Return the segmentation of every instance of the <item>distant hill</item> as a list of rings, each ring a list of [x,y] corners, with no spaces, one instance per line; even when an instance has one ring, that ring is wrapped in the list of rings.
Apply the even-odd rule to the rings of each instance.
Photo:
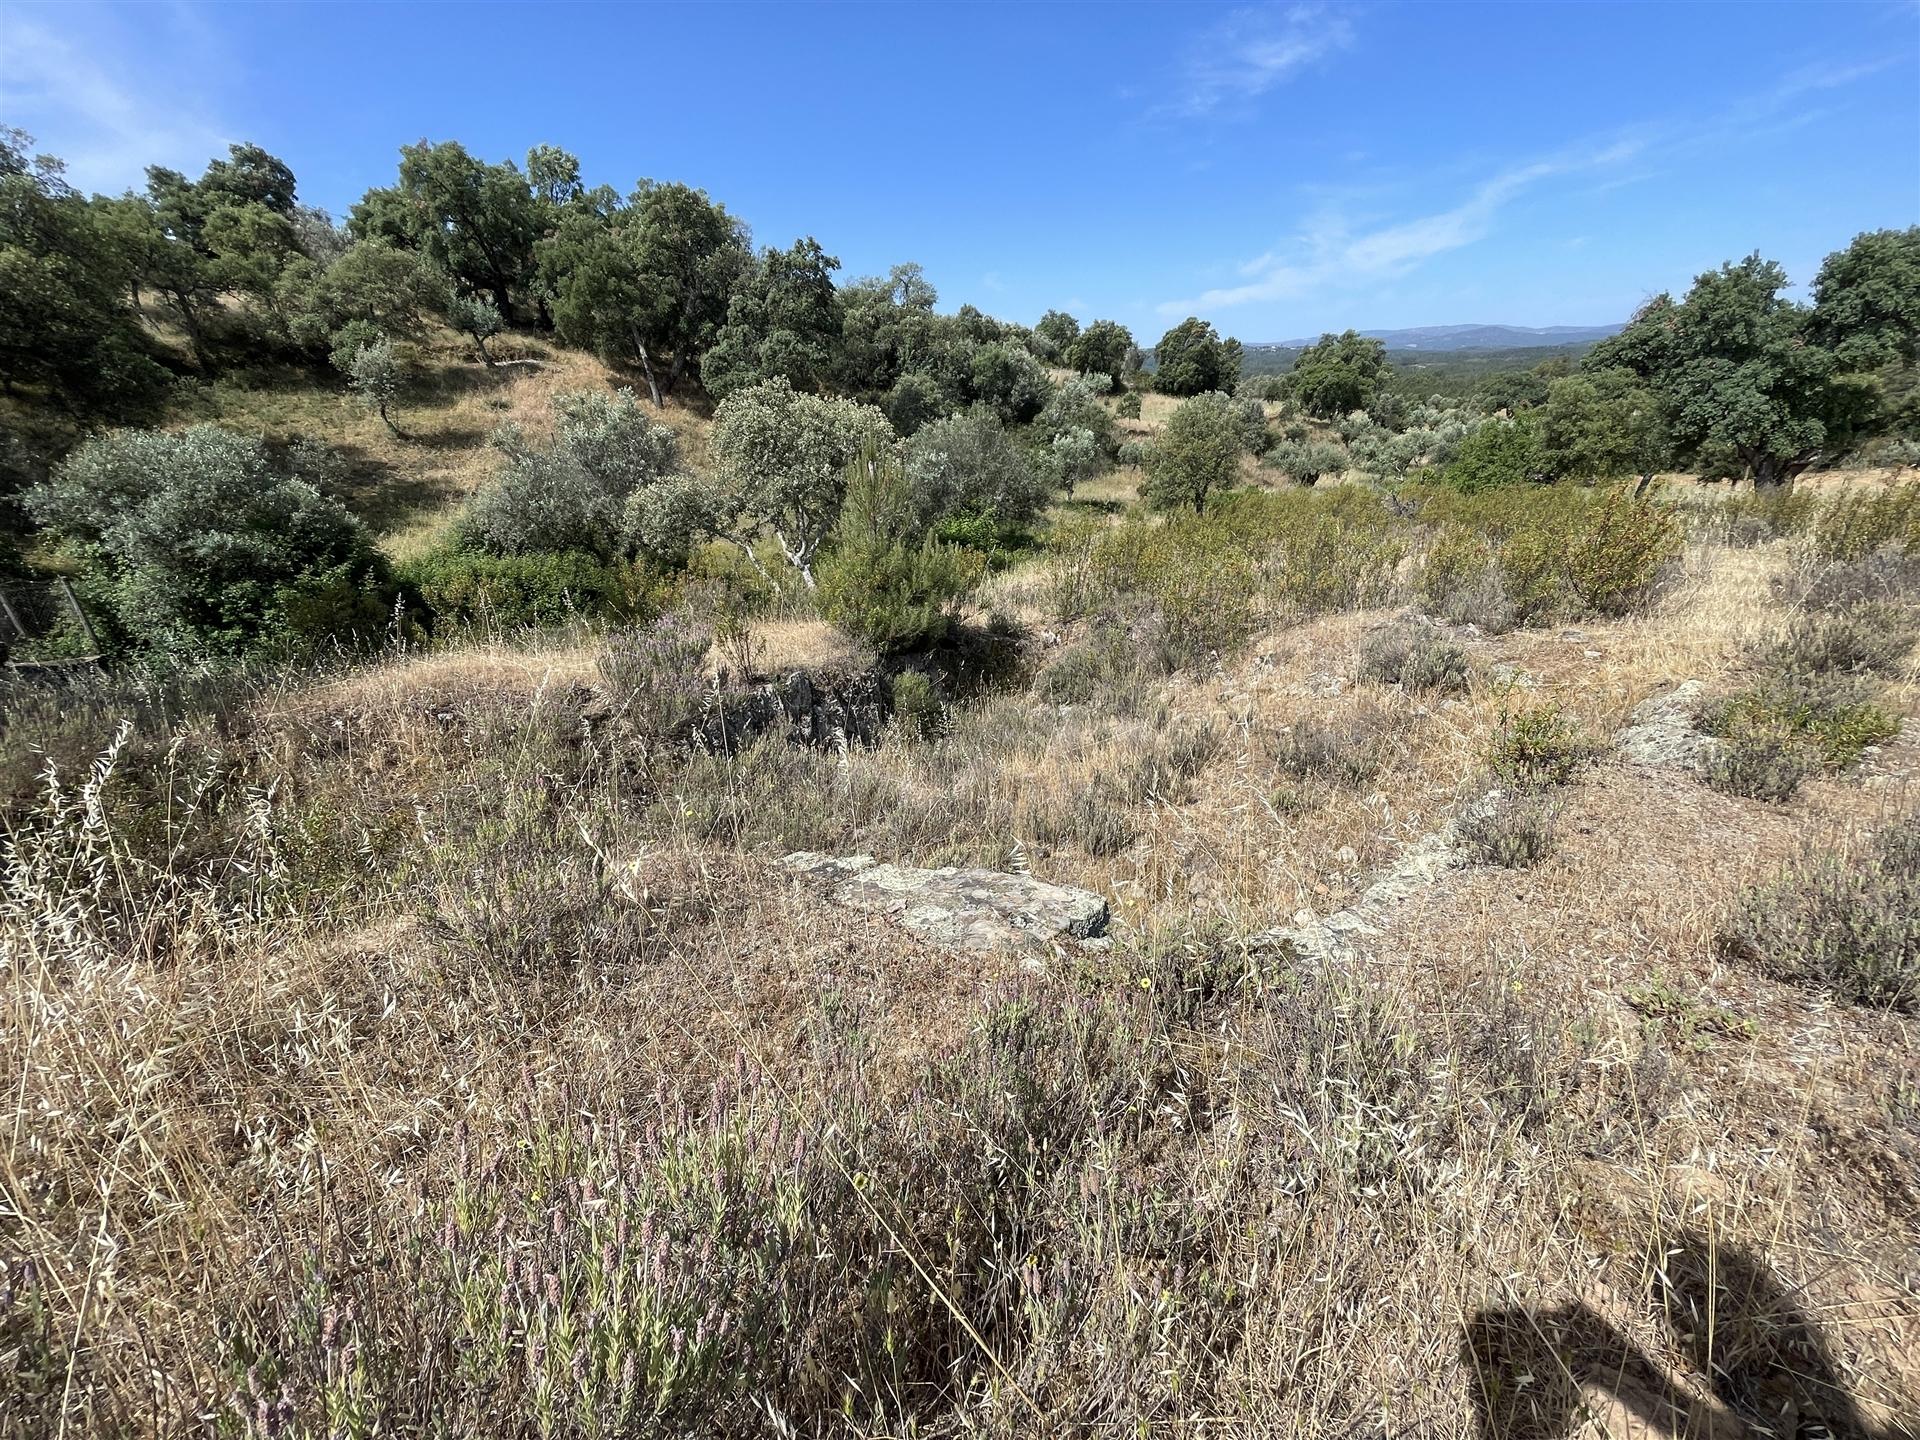
[[[1362,335],[1383,340],[1389,351],[1412,350],[1447,351],[1505,350],[1591,344],[1620,332],[1624,325],[1527,327],[1496,324],[1460,324],[1389,330],[1363,330]],[[1263,342],[1246,348],[1300,350],[1314,343],[1318,336],[1275,342]]]

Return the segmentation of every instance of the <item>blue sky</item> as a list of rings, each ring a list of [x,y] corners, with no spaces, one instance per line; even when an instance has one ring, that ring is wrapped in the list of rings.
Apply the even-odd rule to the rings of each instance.
[[[551,141],[579,153],[591,183],[676,178],[705,187],[774,244],[811,232],[856,276],[917,259],[950,307],[963,301],[1029,323],[1050,305],[1125,321],[1145,342],[1191,311],[1250,341],[1340,329],[1447,323],[1586,324],[1622,319],[1647,295],[1756,248],[1809,280],[1821,257],[1864,229],[1920,223],[1920,6],[1909,0],[1814,5],[930,5],[521,6],[0,3],[0,122],[27,128],[84,189],[124,190],[155,160],[195,173],[230,140],[254,139],[294,166],[303,199],[342,214],[367,186],[390,182],[401,142],[451,138],[494,160]]]

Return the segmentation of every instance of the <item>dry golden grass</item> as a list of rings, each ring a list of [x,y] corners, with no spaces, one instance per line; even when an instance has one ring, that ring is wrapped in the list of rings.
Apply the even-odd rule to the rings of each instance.
[[[1861,774],[1812,782],[1786,806],[1598,755],[1557,795],[1559,847],[1534,869],[1451,868],[1328,967],[1246,938],[1328,915],[1485,786],[1486,755],[1507,711],[1551,701],[1604,742],[1649,694],[1726,675],[1784,623],[1770,583],[1793,561],[1787,545],[1692,547],[1679,580],[1646,615],[1490,637],[1458,632],[1471,676],[1463,692],[1411,695],[1358,677],[1365,642],[1390,609],[1313,618],[1162,680],[1133,676],[1088,700],[1017,688],[956,706],[948,732],[839,755],[765,747],[714,758],[627,744],[604,717],[599,641],[590,636],[395,656],[136,743],[95,797],[10,833],[0,1061],[16,1077],[16,1120],[0,1154],[0,1261],[37,1306],[0,1311],[0,1434],[184,1434],[181,1416],[221,1415],[231,1434],[267,1434],[249,1384],[269,1400],[284,1362],[300,1424],[280,1434],[330,1434],[322,1396],[409,1416],[410,1396],[472,1434],[1521,1435],[1549,1432],[1477,1419],[1475,1341],[1507,1321],[1503,1343],[1540,1366],[1617,1355],[1528,1348],[1567,1317],[1649,1358],[1697,1414],[1723,1412],[1679,1308],[1691,1261],[1754,1263],[1787,1298],[1714,1310],[1725,1389],[1753,1417],[1798,1401],[1759,1362],[1781,1344],[1805,1374],[1827,1365],[1870,1424],[1902,1436],[1920,1411],[1920,1082],[1912,1020],[1840,1004],[1729,961],[1715,933],[1738,892],[1809,843],[1830,844],[1911,807],[1904,777],[1920,759],[1910,731]],[[779,1289],[781,1317],[660,1420],[588,1421],[550,1395],[579,1396],[595,1371],[539,1368],[528,1339],[536,1322],[610,1334],[585,1275],[609,1233],[561,1259],[502,1343],[510,1361],[466,1388],[447,1377],[490,1362],[498,1279],[436,1289],[410,1266],[443,1250],[479,1257],[461,1206],[481,1206],[531,1166],[526,1214],[501,1223],[515,1255],[547,1256],[546,1238],[644,1192],[676,1226],[662,1270],[722,1255],[712,1273],[737,1290]],[[862,848],[907,863],[1002,860],[1113,898],[1116,948],[1029,973],[1014,958],[958,961],[785,880],[770,862],[782,847]],[[1050,618],[1042,562],[994,578],[979,604],[1034,621],[1037,663],[1085,638]],[[759,670],[863,664],[815,620],[754,624]],[[1373,773],[1345,778],[1285,771],[1297,726],[1376,738]],[[763,1153],[789,1230],[770,1273],[730,1268],[760,1205]],[[620,1124],[621,1186],[584,1189],[601,1130]],[[711,1155],[694,1140],[729,1103],[766,1105]],[[1603,1383],[1586,1434],[1678,1433],[1634,1428]],[[352,1327],[363,1379],[315,1339],[329,1322]],[[1889,688],[1904,718],[1920,707],[1910,680]],[[1082,498],[1131,502],[1128,476]],[[1803,1311],[1826,1358],[1803,1345],[1789,1312]],[[270,1354],[233,1348],[242,1317]],[[512,401],[531,425],[550,391]]]
[[[381,548],[397,560],[417,556],[443,539],[460,505],[495,475],[499,459],[488,440],[501,425],[515,425],[535,441],[551,437],[553,397],[569,390],[632,387],[648,411],[680,433],[685,460],[698,470],[706,465],[707,416],[672,397],[656,412],[642,382],[614,370],[590,354],[511,335],[494,342],[494,351],[510,361],[487,369],[474,357],[470,344],[439,331],[416,349],[418,376],[393,414],[404,435],[396,436],[350,392],[308,384],[260,389],[219,383],[210,391],[211,418],[283,443],[302,438],[321,441],[340,453],[349,468],[347,502],[373,528]]]

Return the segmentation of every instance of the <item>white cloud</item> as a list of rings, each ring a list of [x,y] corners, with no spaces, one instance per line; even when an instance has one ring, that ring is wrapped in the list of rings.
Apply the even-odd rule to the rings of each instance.
[[[1230,104],[1255,99],[1306,66],[1352,43],[1353,29],[1347,17],[1320,4],[1288,5],[1235,10],[1195,39],[1183,67],[1181,95],[1169,108],[1175,113],[1191,116],[1210,114]]]
[[[1247,283],[1210,290],[1195,298],[1165,302],[1157,307],[1163,315],[1185,314],[1298,297],[1317,289],[1392,281],[1411,272],[1424,261],[1487,237],[1501,208],[1524,191],[1549,178],[1618,163],[1637,153],[1637,147],[1617,142],[1600,150],[1534,162],[1505,170],[1481,182],[1460,203],[1440,211],[1352,234],[1337,210],[1317,216],[1288,248],[1271,251],[1239,267]]]
[[[229,141],[219,126],[182,94],[185,88],[166,84],[167,75],[216,73],[209,56],[147,56],[143,67],[112,64],[112,48],[89,37],[85,43],[64,30],[12,10],[0,10],[0,113],[35,136],[36,148],[65,160],[68,179],[79,189],[113,193],[142,184],[146,165],[163,164],[196,174],[210,158],[223,152]],[[82,6],[61,13],[84,16]]]
[[[1524,192],[1554,180],[1583,178],[1591,195],[1648,177],[1648,161],[1694,156],[1811,121],[1805,96],[1844,88],[1887,68],[1891,60],[1854,65],[1825,64],[1807,67],[1783,78],[1778,84],[1713,116],[1629,127],[1560,154],[1512,166],[1480,182],[1457,203],[1445,209],[1353,232],[1345,216],[1337,209],[1315,213],[1290,242],[1236,266],[1242,282],[1208,290],[1196,297],[1166,301],[1154,307],[1164,316],[1202,313],[1257,303],[1290,300],[1328,288],[1350,289],[1399,279],[1434,258],[1491,236],[1501,211]]]

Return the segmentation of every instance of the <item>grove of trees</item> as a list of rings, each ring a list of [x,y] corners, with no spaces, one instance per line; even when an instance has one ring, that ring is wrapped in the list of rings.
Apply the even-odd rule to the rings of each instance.
[[[454,141],[403,145],[393,183],[369,190],[341,223],[302,202],[292,168],[257,146],[237,143],[196,177],[155,166],[140,192],[85,198],[17,131],[0,141],[0,504],[39,527],[127,649],[232,652],[270,632],[365,631],[403,608],[509,576],[548,609],[573,594],[622,595],[715,545],[768,585],[816,592],[880,644],[896,648],[940,622],[981,551],[1018,543],[1052,503],[1113,465],[1123,450],[1115,416],[1138,417],[1148,388],[1180,400],[1152,440],[1127,442],[1154,507],[1199,509],[1238,480],[1245,455],[1304,485],[1346,471],[1389,483],[1420,474],[1467,488],[1548,480],[1640,482],[1677,465],[1770,488],[1885,438],[1920,439],[1920,228],[1864,234],[1822,264],[1805,304],[1788,297],[1786,273],[1757,254],[1700,275],[1684,296],[1656,295],[1621,333],[1579,358],[1490,375],[1473,398],[1419,397],[1375,341],[1349,330],[1306,347],[1287,374],[1243,381],[1241,345],[1196,316],[1170,328],[1147,355],[1119,321],[1048,311],[1029,329],[964,305],[948,314],[917,264],[850,281],[814,236],[758,247],[745,222],[704,191],[676,181],[588,187],[574,155],[543,144],[518,161],[481,159]],[[492,477],[460,515],[446,551],[396,573],[343,504],[327,447],[274,445],[212,427],[113,431],[104,427],[195,418],[189,399],[209,384],[326,386],[357,394],[402,446],[419,443],[408,408],[424,346],[451,331],[467,361],[490,370],[527,331],[594,352],[631,378],[633,391],[559,394],[550,442],[501,431]],[[691,465],[659,411],[670,396],[714,415],[705,463]],[[850,569],[855,552],[892,578],[865,587]]]

